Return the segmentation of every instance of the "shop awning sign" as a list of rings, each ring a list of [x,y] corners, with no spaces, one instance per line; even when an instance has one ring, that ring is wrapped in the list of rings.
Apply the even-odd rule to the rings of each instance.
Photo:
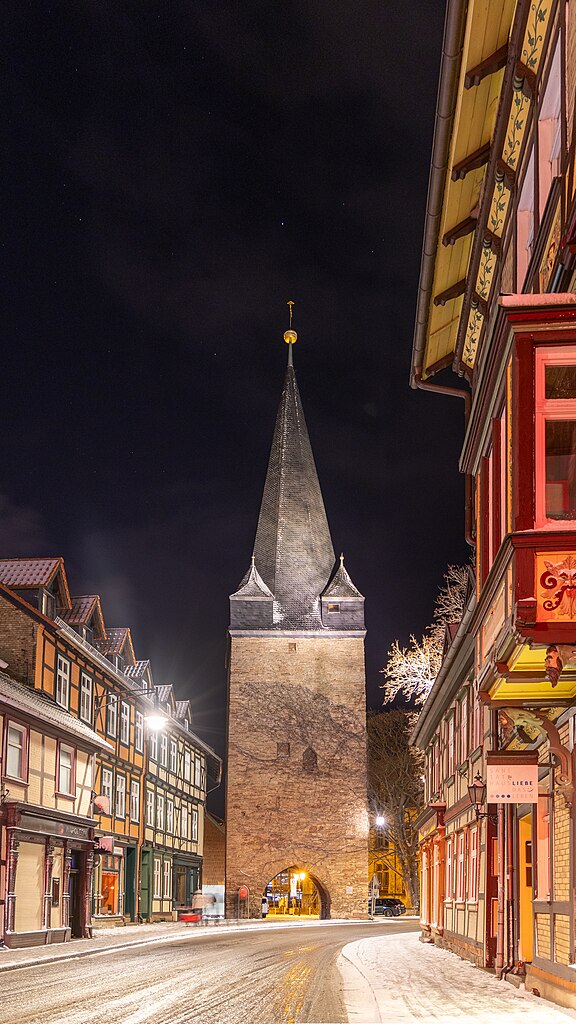
[[[496,763],[487,763],[487,778],[486,803],[491,804],[511,804],[538,803],[538,764],[531,760],[523,763],[521,760],[507,761],[503,758]]]

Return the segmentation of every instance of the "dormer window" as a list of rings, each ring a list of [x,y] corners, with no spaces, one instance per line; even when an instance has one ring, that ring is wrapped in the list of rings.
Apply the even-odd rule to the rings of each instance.
[[[330,613],[340,613],[340,604],[338,603],[328,603],[327,610]]]
[[[48,591],[43,590],[41,596],[41,610],[44,615],[51,619],[55,618],[56,604],[54,595]]]

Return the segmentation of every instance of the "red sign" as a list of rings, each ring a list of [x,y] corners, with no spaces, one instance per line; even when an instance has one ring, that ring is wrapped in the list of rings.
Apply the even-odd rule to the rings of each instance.
[[[239,887],[238,894],[239,898],[242,899],[247,899],[249,894],[249,891],[247,887],[243,885],[243,886]]]

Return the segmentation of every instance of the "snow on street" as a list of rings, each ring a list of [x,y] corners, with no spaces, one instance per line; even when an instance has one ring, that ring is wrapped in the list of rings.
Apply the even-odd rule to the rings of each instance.
[[[499,982],[494,976],[449,952],[419,941],[417,933],[362,938],[345,946],[337,964],[344,979],[344,999],[348,1013],[349,1024],[405,1024],[424,1021],[436,1024],[565,1024],[576,1019],[576,1011],[566,1010],[547,1001],[518,990],[506,981]]]

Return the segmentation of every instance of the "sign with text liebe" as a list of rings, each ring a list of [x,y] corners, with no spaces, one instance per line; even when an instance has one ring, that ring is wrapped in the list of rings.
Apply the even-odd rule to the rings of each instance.
[[[494,763],[487,765],[487,783],[486,800],[488,804],[493,803],[517,804],[526,803],[538,803],[538,765],[533,763],[526,764],[518,763]]]

